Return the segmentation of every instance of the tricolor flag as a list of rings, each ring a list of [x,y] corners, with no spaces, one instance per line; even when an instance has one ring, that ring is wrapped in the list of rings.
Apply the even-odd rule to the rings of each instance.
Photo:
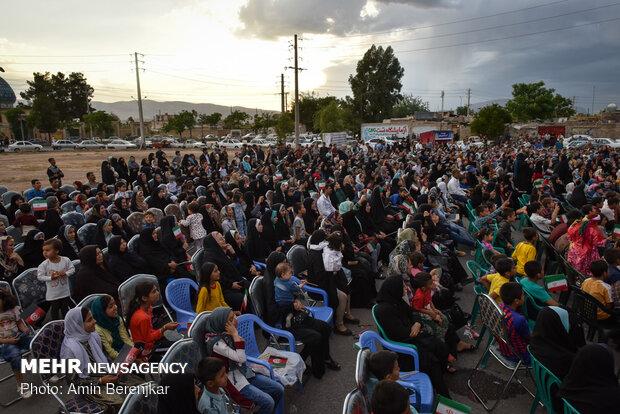
[[[280,183],[280,185],[285,185],[283,186],[288,187],[288,180],[282,180]]]
[[[34,211],[46,211],[47,209],[47,201],[45,200],[37,200],[32,202],[32,207]]]
[[[248,292],[246,288],[244,295],[243,301],[240,308],[240,310],[243,314],[246,311],[248,302]]]
[[[324,180],[320,180],[316,182],[316,186],[319,191],[321,191],[325,188],[326,184],[326,181]]]
[[[411,188],[412,190],[417,192],[418,190],[419,192],[419,187],[417,186],[415,182],[414,181],[411,185]]]
[[[274,368],[283,368],[286,366],[288,358],[274,356],[270,356],[268,359],[269,364]]]
[[[376,250],[376,242],[374,241],[370,241],[370,242],[363,246],[362,249],[364,251],[369,254]]]
[[[549,168],[546,170],[546,174],[549,175],[553,175],[554,171],[554,169],[553,168]]]
[[[544,182],[544,181],[545,180],[539,179],[535,181],[534,182],[533,184],[536,189],[540,189],[543,188]]]
[[[393,216],[394,219],[399,221],[403,219],[404,219],[404,215],[401,210],[400,212],[399,212]]]
[[[544,275],[544,282],[546,287],[549,292],[564,291],[568,291],[568,286],[567,279],[566,275],[562,274],[555,274],[551,275]]]
[[[613,231],[613,236],[616,238],[620,238],[620,224],[618,225],[616,225]]]
[[[315,194],[317,194],[315,191],[311,190],[308,191],[308,192],[310,196],[310,197],[314,197]]]
[[[409,201],[405,200],[401,205],[402,208],[404,209],[409,213],[407,214],[412,214],[415,212],[415,208]]]
[[[481,180],[483,185],[487,186],[489,183],[488,179],[484,178],[482,178],[482,180]]]
[[[276,171],[275,177],[278,179],[282,179],[283,177],[282,173],[278,171],[277,173]]]
[[[329,177],[328,178],[328,182],[333,183],[335,182],[335,178],[331,176]]]
[[[182,237],[182,233],[180,227],[178,226],[176,226],[172,228],[173,233],[176,239],[178,239]]]
[[[471,407],[450,399],[444,397],[439,395],[436,408],[433,412],[435,414],[471,414]]]

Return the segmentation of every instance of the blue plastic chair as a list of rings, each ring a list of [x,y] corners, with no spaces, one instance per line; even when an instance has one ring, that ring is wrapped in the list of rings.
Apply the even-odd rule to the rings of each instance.
[[[266,264],[261,262],[255,261],[253,261],[253,263],[257,270],[262,270],[266,269]]]
[[[251,314],[245,314],[238,317],[238,323],[237,330],[239,334],[245,341],[245,352],[248,363],[257,364],[265,367],[269,370],[271,379],[280,382],[274,374],[273,369],[267,361],[257,358],[261,355],[256,339],[254,324],[257,324],[262,330],[271,334],[287,338],[288,340],[288,347],[290,352],[295,352],[295,340],[293,335],[289,332],[272,327],[268,325],[255,315]],[[284,410],[284,395],[276,409],[277,414],[283,414]],[[299,381],[298,386],[301,393],[302,385]]]
[[[174,280],[168,284],[165,290],[166,295],[166,299],[171,308],[176,312],[177,317],[177,321],[181,324],[191,323],[196,318],[197,314],[192,308],[191,299],[191,288],[197,291],[199,288],[196,282],[187,278],[182,278]]]
[[[314,318],[324,321],[328,323],[333,327],[333,309],[328,306],[328,297],[326,291],[317,287],[316,287],[306,285],[302,288],[308,292],[319,294],[323,297],[324,306],[308,306],[306,307],[312,314]],[[300,279],[294,276],[290,279],[297,283],[301,283]]]
[[[426,373],[419,372],[419,360],[417,351],[410,346],[404,346],[389,342],[381,337],[377,332],[371,331],[365,331],[360,335],[359,344],[360,349],[367,348],[373,352],[377,352],[376,341],[378,341],[384,348],[395,352],[412,356],[414,360],[415,371],[407,372],[401,372],[401,382],[411,384],[407,387],[414,388],[419,395],[419,406],[415,406],[420,412],[427,413],[431,413],[434,399],[433,387],[430,379]]]

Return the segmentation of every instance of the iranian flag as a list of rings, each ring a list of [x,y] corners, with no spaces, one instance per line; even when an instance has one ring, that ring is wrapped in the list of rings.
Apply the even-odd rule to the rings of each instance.
[[[620,238],[620,225],[616,225],[613,231],[613,236],[616,238]]]
[[[401,210],[400,212],[399,212],[393,216],[395,220],[401,221],[400,220],[404,219],[404,215]]]
[[[319,191],[321,191],[325,188],[326,184],[326,181],[324,180],[320,180],[316,182],[316,186]]]
[[[553,275],[548,275],[544,276],[544,282],[548,291],[551,292],[564,291],[568,291],[568,285],[566,275],[562,274],[555,274]]]
[[[281,180],[283,177],[282,173],[278,171],[279,172],[276,172],[275,176],[276,178]]]
[[[178,239],[182,237],[182,233],[180,227],[178,226],[176,226],[172,228],[173,233],[176,239]]]
[[[567,224],[567,219],[566,215],[562,215],[558,217],[558,218],[561,223]]]
[[[543,188],[544,181],[541,179],[535,180],[533,184],[536,189],[540,189]]]
[[[314,197],[315,194],[317,194],[315,191],[311,190],[308,191],[308,192],[310,196],[310,197]]]
[[[550,168],[547,169],[546,172],[547,175],[553,175],[554,171],[554,169],[550,167]]]
[[[335,182],[335,178],[331,176],[329,177],[328,178],[328,182],[333,183]]]
[[[417,192],[418,190],[419,192],[419,187],[417,186],[415,182],[413,182],[411,186],[411,188],[412,190]]]
[[[481,180],[483,185],[487,186],[489,184],[489,180],[485,178],[481,178],[483,179]]]
[[[436,408],[433,412],[435,414],[471,414],[471,407],[450,399],[444,397],[439,395]]]
[[[243,301],[240,308],[240,310],[243,314],[246,311],[248,302],[248,292],[246,288],[244,295]]]
[[[412,214],[415,212],[415,208],[414,207],[409,201],[405,200],[400,206],[408,212],[408,214]]]
[[[376,248],[377,243],[374,241],[370,241],[370,242],[363,246],[362,249],[364,251],[369,254],[370,254],[377,249]]]
[[[280,185],[285,185],[283,186],[288,187],[288,180],[282,180],[280,183]]]
[[[36,211],[46,211],[47,209],[47,201],[45,200],[35,200],[37,201],[33,201],[32,206],[33,210]]]

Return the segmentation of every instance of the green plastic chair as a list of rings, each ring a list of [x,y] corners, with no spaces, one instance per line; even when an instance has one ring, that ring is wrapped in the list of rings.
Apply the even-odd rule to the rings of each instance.
[[[494,254],[492,250],[483,248],[482,251],[482,258],[489,268],[492,266],[491,259]],[[505,250],[503,248],[499,247],[493,246],[494,250],[495,250],[500,253],[505,254],[506,254]]]
[[[394,341],[388,338],[376,317],[375,312],[377,305],[378,304],[375,304],[372,309],[372,315],[374,320],[377,327],[377,329],[382,338],[386,340],[388,342],[397,345],[411,348],[417,351],[418,349],[416,345]]]
[[[531,366],[535,380],[537,389],[535,397],[530,410],[530,414],[534,414],[537,408],[539,402],[541,402],[547,410],[549,414],[557,414],[553,409],[552,403],[553,387],[559,388],[561,384],[561,380],[556,377],[552,372],[537,360],[531,352],[530,352],[531,360]],[[530,346],[528,346],[528,352],[530,350]]]
[[[523,314],[527,319],[530,331],[533,331],[536,322],[537,321],[528,315],[528,305],[530,306],[538,312],[543,309],[543,306],[539,306],[536,302],[534,298],[524,289],[523,289],[525,301],[521,309]]]
[[[566,399],[561,399],[563,400],[564,408],[564,414],[580,414],[580,412],[571,405]]]

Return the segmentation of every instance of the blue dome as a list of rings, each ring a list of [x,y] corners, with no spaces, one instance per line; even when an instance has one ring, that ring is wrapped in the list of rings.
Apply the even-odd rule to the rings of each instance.
[[[0,77],[0,107],[9,108],[13,106],[16,101],[16,96],[13,90],[10,86],[4,79]]]

